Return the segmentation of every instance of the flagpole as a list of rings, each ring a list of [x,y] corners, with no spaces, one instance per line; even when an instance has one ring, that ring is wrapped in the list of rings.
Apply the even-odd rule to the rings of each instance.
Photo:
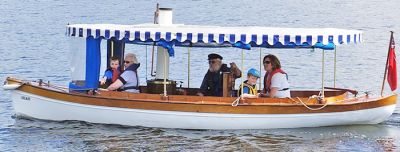
[[[388,51],[386,65],[385,64],[385,69],[382,85],[381,92],[381,96],[383,96],[384,85],[385,83],[387,73],[388,63],[390,50],[393,39],[393,31],[389,31],[391,32],[391,36],[390,38]]]

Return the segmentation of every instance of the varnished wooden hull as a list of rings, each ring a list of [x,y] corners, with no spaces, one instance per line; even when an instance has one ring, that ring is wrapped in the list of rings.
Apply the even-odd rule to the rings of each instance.
[[[380,98],[363,97],[348,100],[345,95],[334,96],[331,102],[326,107],[319,110],[310,110],[303,105],[296,102],[296,99],[276,99],[266,98],[240,101],[242,102],[236,107],[230,105],[235,98],[184,96],[172,95],[167,98],[159,95],[149,94],[135,94],[119,92],[102,92],[96,95],[91,95],[71,93],[67,91],[56,90],[52,87],[42,86],[31,84],[25,84],[13,91],[13,104],[17,115],[49,120],[54,120],[58,121],[67,120],[77,120],[98,123],[167,128],[200,129],[255,129],[311,127],[354,124],[374,124],[382,122],[392,114],[396,106],[397,95],[393,95]],[[318,108],[325,104],[316,104],[311,102],[307,105],[312,108]]]

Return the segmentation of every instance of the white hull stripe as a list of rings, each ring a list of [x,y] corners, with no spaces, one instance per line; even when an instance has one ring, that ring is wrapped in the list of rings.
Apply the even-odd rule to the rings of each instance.
[[[13,93],[13,105],[17,115],[27,116],[40,119],[61,121],[66,120],[77,120],[95,123],[116,124],[134,126],[193,129],[258,129],[281,128],[288,128],[311,127],[339,125],[358,124],[374,124],[379,123],[387,119],[394,111],[396,105],[392,105],[369,109],[344,112],[318,113],[310,114],[231,114],[209,113],[185,112],[134,109],[99,106],[81,104],[52,99],[16,90]]]

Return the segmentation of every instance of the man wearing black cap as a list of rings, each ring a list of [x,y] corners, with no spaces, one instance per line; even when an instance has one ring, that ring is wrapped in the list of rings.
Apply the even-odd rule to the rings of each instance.
[[[231,68],[228,68],[226,64],[222,64],[222,61],[223,57],[217,54],[213,53],[208,55],[209,67],[209,69],[204,77],[204,78],[201,85],[200,90],[197,94],[197,95],[202,96],[222,96],[223,89],[222,87],[223,83],[222,80],[223,78],[222,73],[225,72],[232,72],[234,78],[240,78],[241,76],[241,72],[239,68],[237,67],[235,63],[230,63]]]

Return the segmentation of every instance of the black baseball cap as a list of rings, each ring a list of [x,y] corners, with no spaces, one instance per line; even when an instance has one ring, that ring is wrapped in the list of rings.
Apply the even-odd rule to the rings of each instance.
[[[224,58],[218,54],[212,53],[208,55],[208,60],[217,59],[218,59],[218,58],[222,60]]]

